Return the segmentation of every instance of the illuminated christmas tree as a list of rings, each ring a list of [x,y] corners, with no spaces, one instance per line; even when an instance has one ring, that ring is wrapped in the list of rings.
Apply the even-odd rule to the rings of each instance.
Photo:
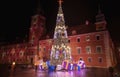
[[[64,17],[62,9],[62,1],[61,0],[57,1],[59,2],[59,7],[56,21],[56,25],[54,33],[53,43],[51,51],[50,58],[51,65],[61,65],[64,60],[69,60],[70,62],[71,58],[71,50],[69,46],[68,45],[68,38],[65,24]]]

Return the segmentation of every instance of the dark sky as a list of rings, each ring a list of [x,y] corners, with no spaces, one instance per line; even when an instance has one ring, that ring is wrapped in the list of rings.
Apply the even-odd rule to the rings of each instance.
[[[64,0],[63,5],[63,9],[66,25],[71,26],[73,26],[83,24],[85,23],[85,20],[89,20],[92,23],[96,22],[95,21],[95,17],[98,11],[98,6],[100,3],[101,10],[104,14],[108,23],[107,27],[108,27],[109,30],[111,35],[115,40],[119,40],[120,38],[120,34],[119,36],[120,30],[119,31],[120,23],[120,11],[119,13],[120,9],[119,10],[120,4],[115,0]],[[17,39],[15,38],[24,39],[27,34],[28,36],[30,26],[31,16],[35,14],[35,12],[38,2],[37,4],[37,0],[5,0],[0,2],[0,17],[1,21],[0,30],[0,42],[5,42],[14,41]],[[46,27],[48,30],[49,31],[53,29],[54,29],[56,18],[57,13],[58,9],[58,4],[57,0],[40,0],[40,5],[43,11],[44,15],[46,18]]]

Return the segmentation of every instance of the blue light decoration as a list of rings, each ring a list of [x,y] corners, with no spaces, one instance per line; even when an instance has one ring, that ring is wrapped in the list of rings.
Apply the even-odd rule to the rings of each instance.
[[[54,71],[55,70],[55,66],[52,66],[52,65],[48,67],[48,71]]]
[[[50,60],[46,61],[47,66],[50,66],[50,61],[48,61]]]
[[[78,71],[80,71],[80,66],[78,66]]]
[[[49,73],[51,71],[53,71],[55,70],[55,66],[50,65],[50,61],[49,60],[47,61],[46,62],[48,69]]]

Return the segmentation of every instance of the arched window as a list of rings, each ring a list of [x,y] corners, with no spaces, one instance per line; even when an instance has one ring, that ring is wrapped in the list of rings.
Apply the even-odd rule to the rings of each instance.
[[[80,38],[78,36],[77,41],[78,42],[80,42]]]

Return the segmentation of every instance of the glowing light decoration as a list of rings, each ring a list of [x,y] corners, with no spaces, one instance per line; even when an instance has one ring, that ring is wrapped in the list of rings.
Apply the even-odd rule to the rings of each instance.
[[[56,66],[58,65],[58,68],[62,67],[59,65],[62,65],[62,63],[64,60],[68,61],[68,64],[71,59],[71,50],[69,46],[68,45],[68,38],[65,24],[64,17],[62,9],[62,2],[63,1],[59,0],[59,7],[57,16],[56,25],[54,33],[53,44],[51,49],[50,60],[50,64]]]
[[[80,67],[81,68],[85,68],[85,62],[83,60],[79,60],[78,63],[78,69]]]
[[[71,62],[70,70],[73,70],[73,64]]]

